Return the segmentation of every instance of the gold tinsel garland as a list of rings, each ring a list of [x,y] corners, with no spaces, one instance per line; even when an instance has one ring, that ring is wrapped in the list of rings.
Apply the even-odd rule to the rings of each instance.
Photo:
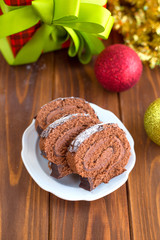
[[[109,0],[109,7],[114,17],[115,21],[114,28],[123,35],[125,43],[136,51],[143,62],[148,62],[151,68],[153,68],[157,65],[160,65],[160,0]]]

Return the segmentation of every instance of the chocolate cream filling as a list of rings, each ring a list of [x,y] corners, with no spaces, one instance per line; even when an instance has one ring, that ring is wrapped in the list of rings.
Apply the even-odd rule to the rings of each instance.
[[[101,124],[97,124],[93,126],[92,126],[84,131],[85,132],[80,133],[72,142],[70,145],[69,149],[68,150],[73,153],[76,152],[81,144],[92,135],[97,132],[99,132],[103,130],[104,130],[103,125],[103,123],[99,123]]]
[[[84,169],[86,172],[93,171],[99,171],[95,176],[91,177],[89,177],[81,178],[81,182],[79,186],[85,189],[90,191],[96,187],[96,180],[100,179],[101,177],[101,182],[108,182],[113,176],[118,175],[123,172],[125,171],[123,164],[120,162],[124,161],[124,157],[126,153],[126,150],[124,146],[122,141],[117,137],[119,136],[114,136],[112,139],[112,143],[104,148],[105,147],[101,145],[102,140],[99,141],[92,145],[91,148],[87,149],[87,151],[84,158]],[[99,156],[96,160],[91,158],[90,159],[91,154],[95,154],[96,149],[97,151],[101,150],[101,154]],[[113,173],[115,168],[116,171],[118,170],[118,174]],[[117,165],[118,169],[116,169]],[[111,175],[112,177],[108,176]]]
[[[71,114],[63,117],[57,120],[52,123],[41,133],[40,137],[45,138],[47,138],[50,133],[52,129],[54,129],[59,126],[63,124],[69,120],[70,119],[76,118],[78,116],[82,117],[85,116],[89,116],[89,114],[80,114],[76,113],[78,114]]]
[[[119,138],[116,136],[112,136],[112,142],[109,141],[109,139],[103,139],[97,140],[89,149],[88,148],[84,157],[84,161],[83,163],[85,172],[86,171],[95,171],[106,168],[107,168],[109,172],[110,167],[111,169],[111,164],[109,163],[113,162],[116,163],[122,160],[125,152],[124,149],[123,145]],[[97,158],[96,153],[97,152],[101,152],[101,153]],[[117,148],[118,145],[118,150]],[[118,159],[117,157],[118,155]],[[112,158],[112,162],[111,160]]]
[[[72,140],[82,131],[88,127],[88,125],[92,123],[92,119],[88,117],[86,121],[85,122],[85,118],[89,116],[88,114],[72,114],[57,120],[51,124],[42,132],[41,137],[42,139],[46,138],[45,142],[44,143],[46,147],[44,148],[42,143],[41,149],[44,156],[47,156],[47,159],[52,162],[52,158],[56,164],[64,164],[68,166],[67,162],[65,157],[66,157],[67,148],[68,148]],[[75,124],[68,125],[64,125],[68,122],[69,119],[71,123],[77,119],[75,118],[79,119],[79,125],[78,125],[76,120],[76,126],[72,126]],[[61,125],[64,127],[57,129],[55,128],[59,126]],[[45,153],[46,150],[50,154]],[[49,140],[47,139],[48,137],[49,135]],[[51,131],[54,130],[53,132]]]
[[[79,125],[81,126],[77,126],[70,129],[66,129],[66,130],[63,135],[60,135],[62,136],[58,138],[53,148],[54,153],[56,157],[63,157],[61,158],[65,157],[66,152],[68,147],[75,136],[85,128],[86,128],[86,125]]]
[[[51,123],[53,121],[51,120],[59,117],[57,116],[61,116],[63,113],[63,116],[69,114],[67,113],[72,113],[77,112],[77,113],[81,111],[79,110],[78,106],[70,105],[66,105],[62,108],[59,108],[59,107],[48,113],[48,115],[46,117],[46,123],[47,125]],[[84,109],[83,112],[86,112]]]
[[[75,138],[72,142],[69,148],[69,155],[68,161],[71,167],[74,171],[83,176],[81,181],[80,186],[88,190],[92,190],[102,182],[107,182],[113,177],[122,173],[130,155],[130,148],[129,143],[127,139],[123,130],[119,128],[117,124],[106,124],[102,123],[93,126],[84,131]]]

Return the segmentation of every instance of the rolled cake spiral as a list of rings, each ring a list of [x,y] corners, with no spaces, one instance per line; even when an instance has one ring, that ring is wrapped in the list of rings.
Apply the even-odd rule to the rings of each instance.
[[[88,102],[83,99],[79,98],[69,97],[67,98],[59,98],[52,101],[43,106],[42,107],[39,111],[36,117],[35,127],[39,135],[40,135],[43,130],[50,124],[54,121],[64,116],[71,114],[78,113],[82,113],[89,114],[94,119],[98,119],[98,118],[94,111]]]
[[[80,187],[84,188],[87,190],[91,190],[98,186],[101,182],[106,183],[112,178],[120,174],[125,171],[124,167],[128,162],[130,155],[130,146],[128,141],[123,130],[119,128],[117,124],[106,124],[102,123],[93,126],[84,131],[75,138],[72,142],[69,148],[67,155],[67,161],[71,169],[82,177],[81,180]]]
[[[52,171],[51,175],[56,178],[61,178],[72,173],[72,171],[68,165],[67,161],[66,160],[66,155],[67,149],[70,144],[75,137],[81,132],[87,128],[95,124],[99,123],[99,119],[92,119],[92,117],[87,114],[83,114],[80,113],[76,114],[71,114],[67,116],[61,118],[55,121],[51,124],[41,133],[39,145],[43,156],[49,160]]]

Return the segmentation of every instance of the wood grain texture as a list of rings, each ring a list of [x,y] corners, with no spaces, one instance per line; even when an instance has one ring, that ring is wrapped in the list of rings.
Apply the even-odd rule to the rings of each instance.
[[[44,240],[48,239],[49,200],[49,194],[40,189],[28,174],[23,164],[20,156],[21,150],[21,144],[22,134],[25,129],[31,122],[33,118],[40,106],[52,98],[52,88],[50,78],[53,73],[53,55],[46,55],[38,61],[38,63],[25,66],[11,67],[0,57],[1,64],[0,65],[0,114],[1,118],[0,125],[0,134],[1,138],[0,151],[0,164],[1,168],[0,181],[0,233],[0,239],[5,240],[18,240],[22,239],[27,240],[40,239]]]
[[[160,240],[160,148],[148,139],[144,130],[143,123],[143,119],[144,113],[148,106],[155,98],[159,97],[160,87],[160,74],[159,69],[151,70],[147,67],[144,68],[143,74],[141,80],[136,86],[129,90],[120,94],[110,93],[103,89],[97,81],[95,77],[93,69],[95,57],[89,65],[81,65],[76,58],[72,59],[67,56],[67,50],[62,50],[54,53],[44,54],[36,64],[32,64],[25,66],[13,67],[9,67],[0,55],[0,114],[1,118],[0,123],[0,167],[1,171],[0,178],[0,240],[18,240],[22,239],[27,240],[37,239],[44,240],[100,240],[104,239],[111,240]],[[23,131],[30,123],[40,107],[45,103],[57,97],[65,97],[68,96],[77,96],[83,98],[115,113],[118,117],[122,118],[123,122],[135,139],[135,148],[137,156],[136,166],[130,175],[128,183],[113,193],[99,200],[91,202],[80,201],[76,202],[65,201],[58,198],[51,194],[43,192],[31,178],[24,167],[20,157],[21,147],[21,139]],[[116,34],[113,32],[111,37],[107,44],[115,43],[120,41]]]
[[[96,240],[106,239],[111,240],[130,239],[129,226],[127,201],[126,186],[124,185],[121,189],[102,199],[92,202],[69,202],[61,200],[52,195],[50,197],[50,239],[62,240],[62,239],[66,240],[77,239],[75,240],[88,239]],[[66,51],[60,51],[55,53],[55,77],[53,80],[53,98],[70,96],[81,97],[102,107],[113,111],[118,117],[119,113],[119,108],[118,97],[116,93],[110,93],[104,90],[96,80],[93,69],[94,60],[88,65],[81,65],[75,58],[73,59],[69,58]]]
[[[159,96],[160,90],[160,75],[159,68],[151,70],[145,65],[143,72],[142,78],[138,84],[130,90],[120,94],[122,118],[124,123],[131,133],[135,141],[135,147],[137,158],[135,167],[129,178],[128,186],[129,188],[130,212],[131,221],[132,229],[132,239],[137,240],[155,240],[160,239],[160,147],[150,141],[145,132],[144,127],[143,120],[144,114],[147,108],[151,102],[155,100]]]

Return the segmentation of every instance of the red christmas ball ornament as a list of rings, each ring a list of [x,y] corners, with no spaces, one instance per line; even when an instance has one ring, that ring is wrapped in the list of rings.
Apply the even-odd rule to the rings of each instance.
[[[104,88],[108,89],[106,90],[118,92],[124,91],[134,86],[140,78],[142,71],[143,68],[142,63],[139,57],[135,51],[129,47],[125,45],[121,44],[115,44],[108,47],[100,53],[100,54],[97,58],[95,65],[95,74],[98,80]]]

